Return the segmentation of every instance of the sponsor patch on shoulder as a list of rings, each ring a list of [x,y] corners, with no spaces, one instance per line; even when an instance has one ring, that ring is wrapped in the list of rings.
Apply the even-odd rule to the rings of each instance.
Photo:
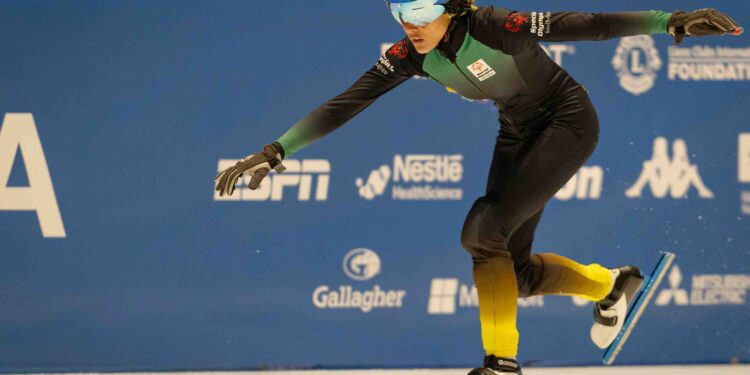
[[[405,40],[401,40],[390,48],[388,49],[387,53],[389,56],[393,56],[398,58],[399,59],[403,59],[407,57],[408,53],[408,49],[407,44]]]
[[[507,17],[504,28],[509,31],[515,33],[519,32],[522,28],[522,27],[528,23],[528,18],[519,13],[513,13]]]

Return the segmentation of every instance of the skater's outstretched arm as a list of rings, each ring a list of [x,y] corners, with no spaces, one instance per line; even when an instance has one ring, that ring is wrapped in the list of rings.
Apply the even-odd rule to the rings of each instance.
[[[294,154],[299,150],[336,129],[365,109],[381,96],[413,76],[418,75],[426,76],[417,60],[424,58],[417,55],[407,37],[389,49],[378,61],[374,66],[367,71],[349,88],[342,93],[328,101],[310,113],[295,124],[277,140],[283,147],[287,156]]]
[[[705,9],[692,12],[682,12],[668,13],[660,11],[651,11],[612,13],[548,12],[520,12],[488,6],[479,10],[473,20],[474,36],[490,46],[511,54],[519,53],[539,41],[557,42],[587,40],[603,40],[634,35],[673,34],[679,44],[685,36],[696,36],[730,34],[739,35],[743,30],[732,18],[714,9]]]
[[[406,37],[391,48],[347,90],[326,102],[296,123],[275,142],[265,146],[263,151],[248,156],[220,173],[214,178],[217,182],[216,190],[220,196],[232,194],[238,180],[246,173],[253,176],[249,185],[250,189],[256,189],[272,168],[280,172],[284,170],[281,161],[341,126],[369,106],[378,98],[414,75],[425,75],[418,60],[425,58],[416,53],[410,41]]]

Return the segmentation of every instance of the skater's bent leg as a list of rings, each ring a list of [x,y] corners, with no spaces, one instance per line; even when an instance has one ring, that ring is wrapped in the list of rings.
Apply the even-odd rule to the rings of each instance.
[[[558,295],[575,296],[596,302],[605,298],[612,289],[613,283],[612,272],[598,264],[583,265],[561,255],[550,253],[534,254],[531,258],[532,265],[539,270],[540,277],[533,287],[533,295]]]
[[[608,294],[612,287],[612,279],[610,271],[596,264],[585,266],[565,257],[555,254],[530,254],[533,241],[533,234],[542,214],[541,210],[518,228],[511,236],[509,243],[509,247],[514,265],[518,286],[519,296],[526,297],[543,294],[577,296],[594,301],[600,301]]]
[[[531,251],[534,238],[534,234],[543,212],[543,208],[521,225],[512,234],[509,241],[509,250],[512,256],[517,282],[518,291],[520,297],[527,297],[533,295],[533,288],[541,277],[541,267],[537,267],[530,259]]]
[[[483,346],[487,354],[507,358],[516,358],[519,336],[516,326],[516,313],[518,293],[514,269],[507,246],[507,236],[502,229],[496,206],[488,198],[481,198],[475,203],[466,219],[462,232],[462,246],[473,255],[473,275],[478,294]]]

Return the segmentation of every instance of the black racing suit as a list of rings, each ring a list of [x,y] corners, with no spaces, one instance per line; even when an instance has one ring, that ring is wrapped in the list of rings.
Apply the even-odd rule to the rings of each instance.
[[[500,126],[485,195],[477,200],[468,215],[461,236],[463,247],[471,253],[476,263],[497,256],[508,256],[512,259],[520,294],[527,295],[547,292],[542,275],[544,260],[530,258],[531,242],[545,204],[578,170],[594,150],[598,137],[598,119],[586,91],[570,75],[551,60],[538,43],[544,41],[600,40],[631,35],[666,33],[670,14],[656,11],[609,14],[532,12],[524,13],[489,7],[476,9],[452,21],[446,40],[428,54],[419,54],[407,38],[395,44],[352,87],[324,104],[297,123],[278,140],[288,156],[340,126],[372,103],[379,97],[414,75],[429,77],[469,99],[492,99],[500,112]]]

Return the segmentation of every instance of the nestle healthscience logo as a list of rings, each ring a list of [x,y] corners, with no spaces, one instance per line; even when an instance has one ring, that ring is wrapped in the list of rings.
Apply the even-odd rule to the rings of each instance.
[[[363,281],[371,279],[380,272],[381,265],[381,261],[378,255],[372,250],[364,248],[359,248],[350,251],[344,258],[343,267],[345,274],[351,278],[358,281]]]
[[[647,35],[627,37],[621,39],[612,62],[613,66],[617,72],[622,87],[627,91],[635,95],[640,95],[647,92],[653,88],[657,77],[657,73],[662,67],[662,61],[659,55],[659,52],[652,37]]]
[[[312,300],[315,307],[319,309],[355,309],[368,314],[374,309],[392,308],[401,308],[406,294],[405,290],[400,289],[386,290],[376,284],[363,290],[356,289],[351,285],[340,285],[336,287],[330,287],[326,285],[320,285],[313,291]],[[343,271],[350,278],[357,281],[366,281],[374,278],[380,274],[381,266],[381,259],[375,251],[365,248],[357,248],[350,251],[344,256],[343,265]]]
[[[460,200],[464,197],[462,188],[455,186],[463,179],[462,155],[395,155],[392,166],[385,164],[370,172],[366,180],[357,177],[355,184],[361,197],[368,200],[372,200],[384,194],[390,181],[394,182],[391,192],[391,198],[395,200]]]

